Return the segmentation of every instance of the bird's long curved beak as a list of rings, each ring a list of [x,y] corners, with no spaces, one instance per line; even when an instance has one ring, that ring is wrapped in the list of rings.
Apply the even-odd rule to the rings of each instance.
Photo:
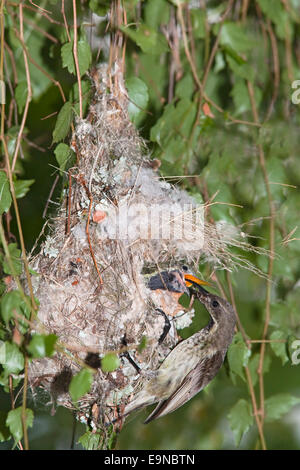
[[[209,283],[198,278],[191,274],[184,274],[184,277],[186,285],[188,288],[191,287],[195,287],[204,294],[208,294],[208,292],[201,286],[205,285],[210,286],[210,283]]]
[[[191,274],[184,274],[184,277],[187,287],[191,287],[194,285],[199,286],[205,285],[209,286],[211,284],[205,281],[201,280],[193,275]]]

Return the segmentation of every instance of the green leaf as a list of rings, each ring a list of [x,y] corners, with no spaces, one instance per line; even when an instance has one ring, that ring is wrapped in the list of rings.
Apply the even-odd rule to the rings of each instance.
[[[279,301],[271,305],[271,312],[272,312],[270,320],[270,325],[274,326],[277,329],[287,329],[289,325],[290,321],[290,316],[285,314],[288,310],[288,307],[286,302]]]
[[[99,433],[95,433],[91,431],[88,431],[85,433],[79,438],[78,443],[79,443],[87,450],[97,450],[100,442],[101,442],[101,436]]]
[[[55,156],[60,168],[61,174],[65,169],[68,162],[68,161],[72,155],[72,152],[69,146],[64,143],[59,143],[55,149],[54,152]]]
[[[6,274],[12,275],[17,274],[15,275],[20,275],[22,272],[22,265],[23,267],[21,256],[21,250],[17,248],[17,244],[16,243],[12,243],[8,245],[9,255],[10,261],[12,264],[13,269],[11,269],[10,264],[6,255],[3,257],[0,256],[0,260],[3,264],[3,269]]]
[[[206,34],[206,13],[204,9],[198,9],[200,8],[196,9],[192,9],[191,12],[192,24],[193,28],[193,32],[195,36],[195,38],[204,39]]]
[[[90,67],[92,60],[92,55],[90,46],[86,39],[80,39],[78,42],[78,59],[80,74],[80,76],[87,72]]]
[[[109,0],[101,0],[101,2],[98,1],[100,0],[90,0],[89,4],[89,8],[99,16],[102,17],[106,15],[109,11],[111,5],[111,1]]]
[[[26,101],[28,93],[28,88],[26,80],[21,80],[16,87],[15,92],[15,97],[18,108],[19,113],[20,115],[23,111]]]
[[[232,57],[232,54],[228,54],[228,52],[225,54],[227,62],[234,75],[236,75],[236,76],[252,82],[254,81],[254,69],[251,64],[247,63],[241,63],[237,62],[235,58]]]
[[[144,335],[141,340],[138,346],[138,351],[140,352],[146,347],[147,343],[147,336]]]
[[[0,214],[1,216],[4,212],[8,212],[9,209],[12,201],[10,190],[9,183],[5,172],[1,170],[0,173]]]
[[[248,90],[244,79],[237,79],[230,93],[231,97],[232,96],[235,107],[235,111],[236,115],[238,115],[244,112],[249,110],[251,105],[250,102]]]
[[[161,24],[166,24],[169,22],[170,10],[170,5],[164,0],[152,0],[145,3],[145,20],[146,24],[152,28],[159,28]]]
[[[22,407],[19,407],[10,411],[9,412],[6,420],[6,424],[9,428],[11,433],[16,441],[20,441],[22,439],[23,435],[22,411]],[[31,426],[32,428],[34,415],[32,410],[27,408],[25,411],[25,420],[27,428]]]
[[[35,358],[40,357],[49,357],[54,353],[55,349],[54,347],[57,340],[57,336],[54,334],[45,335],[35,334],[27,347],[27,349],[31,355]]]
[[[53,133],[53,143],[56,143],[64,139],[67,135],[69,131],[73,117],[73,112],[72,105],[68,100],[63,106],[60,111],[58,115]]]
[[[67,68],[69,72],[74,74],[76,73],[74,60],[73,53],[73,42],[67,42],[61,47],[61,51],[62,65]]]
[[[266,420],[270,421],[279,419],[285,414],[294,406],[300,403],[300,397],[295,397],[287,393],[282,393],[273,396],[265,400],[265,404]]]
[[[91,62],[92,58],[90,46],[86,39],[83,38],[78,41],[77,46],[77,53],[80,76],[82,76],[89,69]],[[73,40],[72,42],[68,42],[62,46],[61,50],[61,54],[63,66],[67,68],[70,73],[76,75],[76,70],[73,52]]]
[[[112,372],[117,369],[120,365],[120,361],[117,355],[113,353],[107,353],[101,360],[101,368],[103,372]]]
[[[240,332],[234,336],[233,341],[228,350],[227,355],[230,370],[230,374],[233,382],[236,383],[236,375],[243,379],[245,382],[244,368],[248,363],[251,352],[246,345]]]
[[[175,93],[176,97],[191,100],[194,92],[194,83],[192,75],[188,73],[183,76],[183,78],[176,84]]]
[[[240,399],[233,407],[228,415],[230,426],[234,434],[235,440],[236,445],[238,446],[243,436],[253,424],[252,408],[250,404],[244,399]]]
[[[0,340],[0,362],[1,364],[5,363],[6,359],[6,343],[4,341]],[[5,335],[1,335],[1,338],[5,339]]]
[[[166,67],[162,67],[159,61],[157,56],[149,54],[145,54],[141,53],[139,57],[140,62],[139,77],[147,84],[148,88],[150,106],[152,107],[151,111],[155,112],[155,114],[160,113],[163,107],[163,103],[157,96],[163,96],[167,85],[168,73]],[[134,67],[133,67],[130,75],[128,72],[127,76],[136,75]],[[155,88],[152,86],[155,82]]]
[[[217,53],[215,58],[214,73],[217,74],[226,67],[225,59],[224,58],[224,54],[220,51],[218,52]]]
[[[126,80],[126,85],[128,92],[129,97],[128,112],[131,120],[136,123],[138,118],[142,112],[146,109],[149,97],[148,92],[148,88],[146,84],[142,80],[137,77],[132,77]]]
[[[236,110],[235,109],[235,114],[238,115],[250,110],[251,110],[251,106],[248,89],[246,85],[245,80],[237,78],[235,83],[230,93],[233,98]],[[262,95],[261,90],[254,86],[254,97],[256,102],[257,108],[261,101]]]
[[[20,39],[17,36],[14,30],[14,28],[9,28],[9,33],[8,31],[9,36],[9,40],[11,45],[16,49],[18,49],[21,45]]]
[[[163,114],[151,129],[150,136],[151,141],[157,142],[166,154],[163,156],[166,158],[170,157],[169,161],[174,162],[176,156],[181,156],[188,144],[188,140],[195,120],[197,109],[195,103],[187,99],[182,99],[175,105],[171,103],[165,106]]]
[[[86,80],[82,80],[81,82],[82,102],[82,107],[83,115],[85,115],[88,105],[91,92],[91,85],[90,81]],[[80,114],[79,101],[79,91],[78,82],[76,82],[73,86],[70,92],[69,99],[70,102],[72,102],[75,112],[78,116]]]
[[[16,198],[21,198],[25,196],[29,190],[30,186],[36,181],[33,179],[29,179],[31,180],[17,180],[13,182],[16,196]]]
[[[229,46],[223,46],[222,50],[225,53],[233,59],[238,65],[242,65],[246,63],[246,60]]]
[[[7,326],[10,321],[15,318],[15,312],[19,316],[23,316],[27,319],[31,318],[30,317],[31,311],[28,305],[30,305],[30,298],[26,296],[28,303],[27,305],[19,290],[15,290],[7,293],[1,298],[0,307],[1,305],[1,315]],[[21,333],[25,333],[28,329],[28,323],[22,320],[22,318],[18,317],[18,326]]]
[[[24,368],[24,357],[15,343],[6,342],[1,344],[1,348],[0,361],[3,367],[7,374],[17,374],[21,372]]]
[[[260,353],[255,353],[254,355],[250,357],[248,365],[251,376],[253,386],[255,386],[258,380],[258,376],[257,372],[259,365],[260,357]],[[266,374],[270,369],[271,363],[271,359],[269,355],[265,355],[264,357],[263,370],[263,374]]]
[[[234,52],[241,53],[249,51],[255,46],[255,44],[251,37],[247,32],[243,26],[241,26],[235,22],[230,22],[228,21],[223,24],[220,35],[220,44],[223,46],[229,46]],[[214,33],[219,29],[219,25],[214,26]]]
[[[31,268],[30,266],[29,268],[29,273],[33,275],[34,276],[39,276],[39,273]]]
[[[135,30],[129,27],[125,27],[121,26],[120,29],[142,49],[142,51],[148,54],[160,54],[168,51],[168,45],[166,40],[163,35],[150,27],[146,25],[142,24]]]
[[[14,318],[14,310],[19,314],[21,314],[21,308],[23,300],[21,295],[19,291],[18,290],[14,290],[7,293],[2,297],[1,302],[1,313],[2,317],[6,324],[8,324],[11,319]]]
[[[32,63],[29,63],[29,69],[31,85],[34,100],[38,99],[47,89],[51,83],[49,76],[52,76],[53,72],[53,62],[48,61],[45,43],[45,36],[29,24],[24,25],[24,35],[26,39],[26,47],[31,57],[37,66]],[[17,54],[16,50],[20,45],[19,39],[17,39],[18,43],[13,47],[14,51],[14,64],[17,74],[19,83],[23,83],[26,82],[26,73],[24,65],[24,59],[21,48]],[[22,100],[24,104],[24,85],[21,85],[19,97],[20,104],[22,107]],[[45,23],[43,23],[42,27],[46,32],[47,30]],[[47,32],[51,32],[49,28]]]
[[[117,442],[117,438],[118,436],[116,430],[115,432],[113,426],[110,426],[108,433],[107,440],[107,450],[114,450],[116,447]]]
[[[257,0],[259,5],[263,12],[269,19],[275,23],[276,27],[276,32],[280,39],[285,39],[290,36],[291,32],[291,27],[287,12],[285,11],[283,6],[281,2],[271,2],[268,0]]]
[[[6,412],[0,411],[0,442],[3,442],[10,439],[11,435],[10,434],[9,429],[6,424],[7,414]]]
[[[283,366],[289,360],[287,352],[286,343],[282,342],[271,342],[270,344],[271,348],[275,354],[275,355],[281,359]],[[287,336],[283,331],[277,330],[270,335],[270,339],[273,340],[287,340]]]
[[[90,389],[93,381],[93,373],[90,369],[84,368],[79,372],[79,373],[72,377],[69,388],[69,392],[74,403],[78,401],[82,396],[89,392]]]

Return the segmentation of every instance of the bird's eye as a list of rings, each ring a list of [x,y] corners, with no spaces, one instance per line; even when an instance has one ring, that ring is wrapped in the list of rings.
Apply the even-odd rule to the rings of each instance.
[[[215,300],[212,302],[212,306],[215,308],[219,306],[219,302]]]
[[[184,265],[183,264],[182,269],[183,271],[187,272],[188,270],[188,266]]]

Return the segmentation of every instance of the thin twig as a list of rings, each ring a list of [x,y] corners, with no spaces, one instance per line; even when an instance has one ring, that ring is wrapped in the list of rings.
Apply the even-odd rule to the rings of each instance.
[[[99,270],[92,246],[89,233],[89,228],[91,212],[92,207],[93,203],[93,197],[91,192],[90,192],[84,179],[80,174],[78,178],[78,179],[80,183],[84,188],[90,201],[88,212],[87,222],[86,227],[86,233],[90,250],[91,255],[94,263],[95,268],[98,274],[100,283],[100,288],[101,288],[103,284],[103,280]]]
[[[182,35],[185,53],[191,69],[194,80],[199,90],[200,96],[200,102],[202,97],[213,107],[219,111],[220,113],[225,114],[225,110],[224,110],[216,103],[212,99],[207,96],[205,92],[202,84],[198,76],[197,70],[192,58],[189,50],[187,37],[185,29],[185,25],[182,10],[182,5],[180,2],[177,9],[179,22],[181,26],[182,31]],[[226,112],[226,116],[228,120],[235,124],[242,124],[257,127],[261,127],[261,123],[240,120],[236,119]],[[230,10],[227,9],[224,15],[229,13]]]
[[[25,450],[29,450],[28,430],[27,427],[26,419],[27,399],[28,375],[28,358],[26,353],[24,359],[25,360],[24,371],[23,395],[22,400],[22,411],[21,415],[23,431],[24,442],[24,446]]]
[[[262,448],[266,450],[266,445],[265,441],[264,434],[257,407],[257,403],[252,379],[248,366],[246,366],[245,369],[248,386],[249,391],[252,403],[253,413],[255,417],[256,422],[261,442]],[[232,285],[229,272],[225,274],[227,274],[227,281],[230,293],[231,301],[235,311],[238,323],[239,329],[241,331],[243,338],[246,343],[250,348],[249,340],[241,323],[239,316],[237,312],[235,301]]]
[[[222,30],[223,25],[225,21],[225,20],[230,12],[231,11],[234,0],[230,0],[226,10],[223,15],[220,21],[219,26],[219,30],[216,38],[210,55],[207,63],[202,81],[203,89],[205,89],[205,87],[209,72],[212,66],[215,56],[217,52]]]
[[[266,340],[253,340],[247,339],[246,342],[249,343],[285,343],[288,341],[283,339]]]
[[[50,202],[55,188],[57,184],[59,177],[59,175],[57,175],[52,186],[49,194],[47,200],[42,216],[43,220],[46,216],[49,205]]]
[[[262,449],[266,450],[266,444],[262,425],[260,419],[253,383],[249,368],[246,365],[245,369],[248,386],[251,399],[252,402],[253,414],[255,417],[257,427],[260,438]],[[229,272],[227,274],[227,281],[229,289],[230,294],[231,302],[234,308],[239,328],[246,343],[249,344],[246,332],[245,332],[239,317],[238,312],[236,306],[232,285]],[[213,198],[214,196],[210,197],[207,190],[206,185],[203,197],[204,197],[205,204],[207,207],[208,212]],[[223,287],[216,274],[212,277],[216,282],[220,291],[226,300],[226,296]],[[213,219],[210,215],[211,222],[214,223]]]
[[[41,28],[35,23],[31,21],[27,18],[26,19],[26,23],[33,27],[31,28],[34,29],[40,33],[54,43],[57,44],[59,43],[59,40],[54,36],[49,33],[42,28]]]
[[[26,53],[23,48],[23,54],[25,70],[27,86],[27,95],[25,104],[21,123],[16,142],[15,150],[14,155],[12,161],[11,169],[12,173],[13,173],[18,155],[22,137],[28,113],[29,107],[30,102],[32,98],[32,92],[31,81],[30,77],[29,66]],[[23,16],[23,6],[21,3],[19,7],[20,23],[20,38],[24,44]]]
[[[231,280],[230,275],[230,274],[227,270],[226,274],[226,278],[229,290],[230,295],[231,303],[235,312],[238,325],[238,327],[242,335],[244,340],[247,344],[248,340],[248,338],[245,331],[243,327],[237,311],[234,294]]]
[[[242,23],[246,23],[245,22],[247,15],[249,4],[249,0],[243,0],[242,9],[242,13],[241,17]]]
[[[17,66],[16,68],[15,58],[12,50],[7,43],[3,40],[1,47],[3,47],[3,43],[5,48],[9,54],[10,58],[12,72],[13,74],[14,84],[17,85],[18,81]]]
[[[82,92],[82,88],[80,72],[79,64],[78,59],[78,53],[77,22],[76,1],[77,0],[73,0],[73,7],[74,29],[74,37],[73,52],[76,71],[78,85],[79,101],[79,116],[81,120],[83,117],[83,111]]]
[[[71,37],[69,31],[69,29],[65,13],[65,9],[64,2],[65,4],[64,0],[62,0],[62,4],[61,11],[63,18],[65,29],[68,39],[69,42],[71,42]]]
[[[71,207],[72,189],[72,174],[70,170],[69,171],[69,176],[68,174],[69,184],[69,189],[67,203],[68,207],[67,220],[66,235],[69,235],[70,233],[70,229],[71,211]]]
[[[27,56],[29,61],[42,73],[56,86],[57,86],[62,97],[62,99],[64,103],[66,102],[66,98],[62,88],[61,84],[56,80],[45,70],[34,60],[30,54],[29,54],[24,42],[21,38],[19,33],[15,28],[14,31],[16,35],[20,41],[21,45]]]
[[[7,55],[3,54],[5,72],[5,76],[11,95],[11,99],[9,115],[7,119],[7,128],[10,128],[12,124],[12,113],[14,113],[14,121],[16,126],[20,125],[19,124],[18,119],[18,112],[17,105],[14,93],[14,90],[17,84],[18,80],[15,65],[15,61],[11,50],[5,43],[4,45],[10,57],[11,67],[13,71],[14,85],[12,84],[6,56]]]
[[[292,46],[289,29],[289,25],[287,21],[285,23],[285,51],[286,65],[288,76],[290,82],[291,84],[294,80],[293,64],[292,55]]]
[[[274,80],[273,92],[270,104],[268,108],[264,122],[268,121],[270,117],[274,107],[276,101],[278,96],[279,87],[280,83],[280,71],[279,56],[276,37],[273,31],[271,23],[269,19],[267,19],[267,29],[269,33],[271,44],[273,60]]]
[[[268,267],[268,274],[266,290],[265,311],[265,319],[262,336],[262,340],[265,340],[267,336],[270,319],[270,306],[271,298],[272,278],[274,261],[275,237],[275,208],[271,193],[269,179],[266,166],[264,152],[262,145],[258,143],[259,162],[263,176],[268,200],[270,218],[269,221],[269,249],[270,253]],[[261,342],[260,357],[258,369],[260,396],[260,405],[261,423],[263,428],[265,414],[264,407],[264,383],[263,368],[266,343]],[[253,84],[249,81],[247,83],[249,96],[251,104],[254,121],[258,123],[259,119],[254,94]]]
[[[260,419],[259,412],[257,408],[257,404],[251,375],[249,368],[246,365],[245,369],[249,390],[252,403],[253,410],[253,414],[255,418],[259,434],[262,447],[263,451],[267,449],[263,430],[262,424]]]

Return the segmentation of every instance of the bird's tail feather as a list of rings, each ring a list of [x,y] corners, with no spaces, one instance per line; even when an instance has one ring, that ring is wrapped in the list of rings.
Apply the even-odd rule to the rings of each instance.
[[[160,416],[160,413],[163,408],[165,404],[166,400],[163,400],[159,402],[155,408],[151,413],[146,419],[144,422],[144,424],[148,424],[151,421],[155,419],[159,416]]]
[[[138,409],[143,408],[154,403],[156,401],[154,396],[145,395],[144,393],[141,393],[135,398],[127,405],[125,407],[123,415],[125,417],[129,415],[131,413],[138,410]]]

